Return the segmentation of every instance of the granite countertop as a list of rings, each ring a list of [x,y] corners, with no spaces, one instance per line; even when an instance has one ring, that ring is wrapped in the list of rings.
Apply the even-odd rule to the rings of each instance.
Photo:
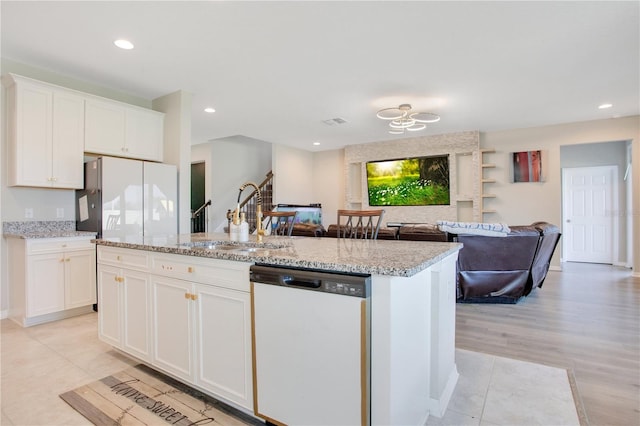
[[[463,244],[456,243],[388,240],[364,240],[329,238],[265,236],[262,243],[257,243],[255,236],[251,236],[249,243],[240,243],[230,242],[226,233],[201,233],[172,236],[157,236],[142,238],[131,237],[126,239],[112,238],[94,240],[99,245],[137,249],[156,252],[248,262],[279,266],[306,268],[349,273],[362,273],[406,277],[414,275],[460,249]],[[237,246],[238,250],[229,249],[231,245]]]
[[[95,232],[81,231],[40,231],[42,232],[34,231],[29,232],[15,233],[4,233],[3,236],[7,238],[37,239],[53,238],[70,237],[84,237],[95,238],[96,234]]]
[[[76,231],[76,226],[75,221],[24,221],[22,222],[3,222],[3,237],[8,238],[37,239],[69,237],[91,237],[95,238],[97,232],[80,231]]]

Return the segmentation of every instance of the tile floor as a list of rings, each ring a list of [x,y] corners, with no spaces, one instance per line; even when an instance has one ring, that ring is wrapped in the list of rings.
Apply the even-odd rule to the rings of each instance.
[[[429,416],[427,426],[457,425],[462,426],[526,425],[543,425],[550,426],[581,425],[573,398],[571,387],[566,369],[558,368],[480,353],[456,349],[456,362],[460,377],[452,398],[442,419]]]
[[[0,352],[1,362],[1,411],[0,426],[48,425],[86,425],[90,423],[57,396],[63,392],[119,371],[137,363],[115,351],[97,339],[97,314],[89,314],[24,329],[8,320],[1,320]],[[456,359],[460,377],[452,400],[443,418],[429,417],[428,426],[453,425],[580,425],[565,370],[468,351],[456,350]]]

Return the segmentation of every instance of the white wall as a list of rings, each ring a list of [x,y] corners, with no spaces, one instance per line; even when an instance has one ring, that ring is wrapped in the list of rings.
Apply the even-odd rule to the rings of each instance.
[[[494,216],[496,222],[504,222],[510,224],[527,224],[537,220],[547,221],[562,227],[562,197],[560,146],[598,142],[621,141],[633,140],[633,166],[636,171],[640,160],[640,116],[616,118],[533,128],[481,133],[481,148],[495,148],[496,152],[491,160],[498,166],[491,172],[498,182],[492,186],[492,192],[497,195],[493,205],[497,212]],[[510,152],[544,149],[548,166],[546,181],[541,183],[512,183],[510,175]],[[623,240],[626,245],[626,238],[634,238],[634,271],[638,274],[640,266],[640,202],[634,199],[634,226],[633,235],[628,231]],[[562,248],[560,245],[554,255],[552,266],[559,267]],[[640,193],[640,181],[635,173],[633,194]]]
[[[343,203],[346,198],[345,189],[346,185],[345,180],[345,175],[336,171],[343,169],[345,161],[344,150],[340,149],[315,153],[313,156],[313,174],[312,191],[315,196],[311,202],[322,203],[322,220],[323,226],[327,229],[330,224],[336,223],[337,219],[337,210],[344,207]]]
[[[227,225],[226,212],[236,207],[240,186],[249,181],[259,184],[266,178],[266,174],[272,169],[272,147],[270,143],[250,138],[233,138],[221,139],[193,146],[191,152],[191,162],[205,162],[205,193],[206,199],[212,199],[212,205],[209,210],[209,232],[222,232],[223,227]],[[242,199],[251,193],[248,187],[242,194]]]
[[[273,144],[272,155],[273,161],[274,183],[274,204],[280,203],[293,204],[306,204],[319,202],[316,198],[314,192],[314,156],[312,152],[298,149],[283,145]]]

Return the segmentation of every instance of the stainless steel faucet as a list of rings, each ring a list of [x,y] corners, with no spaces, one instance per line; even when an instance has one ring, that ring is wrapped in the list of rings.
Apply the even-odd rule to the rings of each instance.
[[[239,214],[240,204],[240,200],[242,192],[247,186],[253,186],[257,192],[256,213],[256,224],[257,242],[262,242],[265,233],[263,228],[262,219],[263,215],[262,210],[262,203],[261,192],[259,188],[255,183],[251,182],[247,182],[240,186],[238,196],[236,214]]]

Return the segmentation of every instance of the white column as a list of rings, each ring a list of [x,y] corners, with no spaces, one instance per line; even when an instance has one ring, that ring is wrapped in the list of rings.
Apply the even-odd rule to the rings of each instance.
[[[164,130],[164,162],[176,165],[178,170],[178,233],[190,233],[190,223],[191,161],[191,92],[178,91],[156,99],[152,101],[153,109],[165,113]]]

